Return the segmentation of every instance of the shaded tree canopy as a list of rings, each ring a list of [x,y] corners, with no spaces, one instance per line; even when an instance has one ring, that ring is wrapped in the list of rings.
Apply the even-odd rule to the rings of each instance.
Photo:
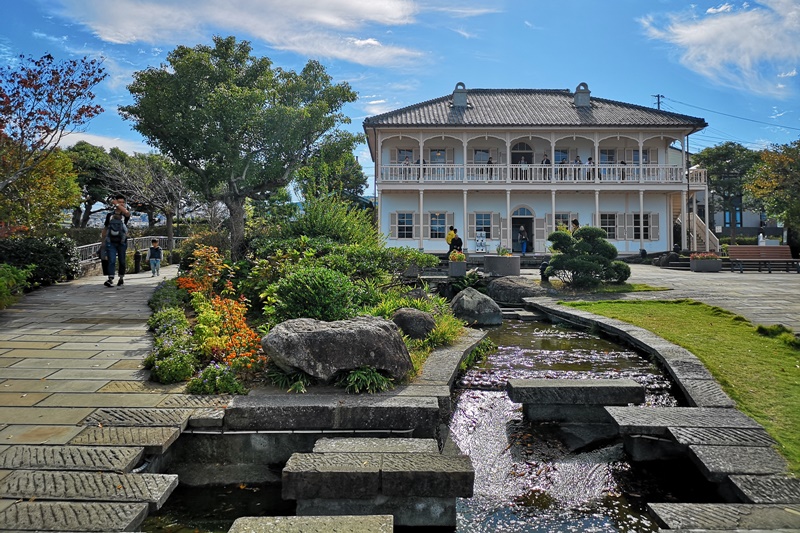
[[[54,151],[64,136],[77,130],[89,120],[104,111],[101,106],[93,103],[94,97],[93,88],[107,76],[98,60],[84,58],[59,62],[48,54],[39,59],[20,56],[19,61],[0,70],[0,134],[7,140],[0,147],[0,157],[3,163],[0,178],[0,191],[34,169]]]
[[[82,207],[78,207],[74,210],[72,223],[73,227],[86,227],[91,215],[94,211],[93,206],[98,203],[103,203],[108,199],[109,193],[107,186],[107,176],[110,160],[109,155],[103,146],[96,146],[84,141],[80,141],[64,151],[71,158],[74,169],[78,177],[78,183],[81,189],[82,197],[81,201]]]
[[[335,139],[321,148],[317,154],[304,166],[297,170],[297,180],[298,187],[303,196],[311,195],[316,196],[325,195],[332,192],[348,198],[360,197],[367,185],[367,178],[359,161],[352,153],[357,144],[364,142],[364,135],[356,135],[345,132],[339,132]]]
[[[288,185],[296,170],[317,153],[329,140],[334,138],[337,126],[350,121],[340,112],[344,104],[355,100],[356,95],[346,83],[334,84],[322,65],[310,60],[300,73],[274,68],[269,58],[252,56],[250,42],[214,36],[214,46],[197,45],[193,48],[179,46],[168,55],[167,64],[134,73],[134,82],[128,86],[135,103],[121,108],[122,117],[134,122],[134,128],[145,136],[149,143],[190,171],[187,184],[209,201],[221,201],[229,208],[232,246],[235,255],[243,239],[245,204],[246,198],[261,199],[272,190]]]
[[[745,187],[747,193],[759,201],[769,215],[783,221],[788,226],[794,230],[800,229],[800,139],[792,143],[783,145],[775,145],[760,153],[760,162],[753,168]]]

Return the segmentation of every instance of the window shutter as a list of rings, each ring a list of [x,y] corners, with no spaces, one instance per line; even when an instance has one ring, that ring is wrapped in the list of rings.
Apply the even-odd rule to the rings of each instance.
[[[412,238],[418,239],[420,234],[420,213],[414,213],[413,215]]]
[[[422,216],[423,223],[422,234],[422,238],[426,239],[430,239],[430,219],[431,213],[424,213]]]
[[[507,239],[508,219],[505,217],[500,217],[500,233],[499,237],[502,243],[509,248],[512,248],[511,244],[504,239]]]
[[[449,227],[454,225],[454,213],[448,213],[450,212],[446,213],[446,220],[445,218],[446,225],[446,229],[445,227],[446,232],[449,231]]]
[[[446,163],[451,164],[455,163],[454,162],[454,149],[452,148],[448,148],[445,150],[446,158]]]
[[[398,163],[398,151],[395,147],[390,150],[390,164],[394,164]]]
[[[491,239],[502,239],[502,236],[500,232],[500,213],[492,213],[491,216],[492,225],[491,228]]]
[[[660,234],[659,219],[659,213],[650,213],[649,220],[650,218],[650,240],[660,240],[659,232]]]
[[[634,213],[625,213],[625,231],[624,235],[626,240],[633,240],[635,234],[634,225]]]
[[[553,214],[551,213],[546,213],[545,216],[545,231],[548,236],[550,232],[554,231],[553,224]]]
[[[469,226],[467,232],[467,239],[475,239],[476,227],[475,229],[476,223],[476,218],[475,213],[469,213],[468,218],[468,222]]]
[[[390,227],[389,229],[390,237],[396,239],[398,235],[398,228],[397,226],[398,222],[398,218],[397,213],[393,212],[394,213],[390,213]]]
[[[626,238],[624,219],[624,215],[617,213],[615,216],[615,224],[616,240],[625,240]]]
[[[534,218],[534,240],[546,240],[546,223],[545,218]]]

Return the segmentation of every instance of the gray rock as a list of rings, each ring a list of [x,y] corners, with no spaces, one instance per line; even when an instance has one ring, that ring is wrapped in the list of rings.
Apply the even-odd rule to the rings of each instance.
[[[435,319],[431,314],[414,308],[401,308],[396,310],[391,320],[402,330],[404,334],[413,339],[425,339],[435,327]]]
[[[534,297],[547,295],[547,290],[538,285],[534,280],[521,276],[505,276],[491,281],[488,286],[488,293],[491,298],[497,302],[517,304],[524,303],[522,299],[526,297]]]
[[[264,351],[277,366],[287,372],[302,371],[324,382],[331,382],[338,372],[352,370],[364,366],[373,367],[396,380],[402,379],[413,367],[409,353],[395,324],[382,318],[371,316],[363,316],[341,321],[327,322],[304,318],[290,320],[277,325],[261,340]]]
[[[430,299],[429,295],[422,287],[418,287],[411,290],[404,294],[404,297],[420,300],[426,301]]]
[[[456,317],[466,321],[470,325],[480,326],[499,325],[502,323],[502,312],[497,304],[494,300],[472,288],[468,287],[457,294],[453,299],[450,305],[453,312]]]

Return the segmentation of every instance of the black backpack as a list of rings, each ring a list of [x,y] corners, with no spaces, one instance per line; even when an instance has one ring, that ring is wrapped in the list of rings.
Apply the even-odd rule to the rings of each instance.
[[[113,218],[109,221],[108,232],[108,237],[110,242],[117,244],[121,243],[125,240],[126,236],[126,228],[122,220]]]

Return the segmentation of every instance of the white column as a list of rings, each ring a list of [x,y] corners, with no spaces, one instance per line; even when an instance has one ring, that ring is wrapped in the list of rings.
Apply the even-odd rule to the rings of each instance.
[[[462,134],[462,140],[461,138],[462,143],[463,171],[463,183],[467,183],[468,179],[467,178],[467,160],[468,162],[467,153],[467,141],[465,138],[465,134]]]
[[[511,183],[511,162],[510,143],[510,139],[507,133],[505,142],[506,148],[506,183]]]
[[[697,200],[696,196],[697,196],[696,192],[692,196],[692,203],[693,207],[692,212],[692,234],[693,236],[692,241],[693,249],[697,248],[697,229],[696,224],[694,218],[697,212]]]
[[[640,245],[639,250],[644,249],[644,237],[643,239],[644,233],[644,190],[639,189],[639,203],[640,225]]]
[[[601,227],[600,218],[600,211],[599,202],[600,192],[597,188],[595,191],[595,224],[597,227]]]
[[[513,250],[512,241],[512,226],[511,215],[510,206],[511,208],[510,199],[511,193],[510,189],[506,189],[506,203],[507,225],[507,234],[506,236],[507,240],[506,247]]]
[[[419,230],[418,249],[423,251],[424,247],[424,236],[423,232],[424,224],[424,211],[423,213],[424,206],[423,199],[424,195],[424,191],[420,189],[419,194]]]
[[[467,190],[463,190],[463,209],[462,232],[463,237],[462,239],[466,246],[466,241],[468,234],[468,216],[467,207],[468,209],[467,194],[468,194]]]
[[[391,235],[391,228],[387,225],[387,231],[384,231],[383,221],[382,216],[382,194],[378,191],[377,184],[376,187],[376,199],[377,219],[379,222],[379,229],[385,234],[387,238]]]
[[[681,246],[683,250],[688,249],[687,242],[686,243],[688,224],[688,212],[687,214],[688,206],[687,201],[688,203],[687,191],[681,191],[681,211],[682,215],[681,217],[682,221],[681,234]]]
[[[419,172],[418,177],[419,182],[424,182],[425,175],[425,171],[423,170],[425,158],[424,155],[424,140],[422,140],[422,134],[420,134],[419,149],[419,162],[420,160],[418,171]]]
[[[643,167],[643,155],[642,151],[643,143],[641,140],[639,143],[639,170],[638,168],[639,176],[639,181],[641,184],[644,180]]]
[[[551,189],[551,204],[552,220],[552,224],[550,232],[556,231],[556,221],[555,217],[556,211],[556,191]]]
[[[709,220],[710,202],[708,186],[706,185],[704,190],[705,206],[704,214],[705,228],[705,234],[706,252],[710,251],[710,237]]]

